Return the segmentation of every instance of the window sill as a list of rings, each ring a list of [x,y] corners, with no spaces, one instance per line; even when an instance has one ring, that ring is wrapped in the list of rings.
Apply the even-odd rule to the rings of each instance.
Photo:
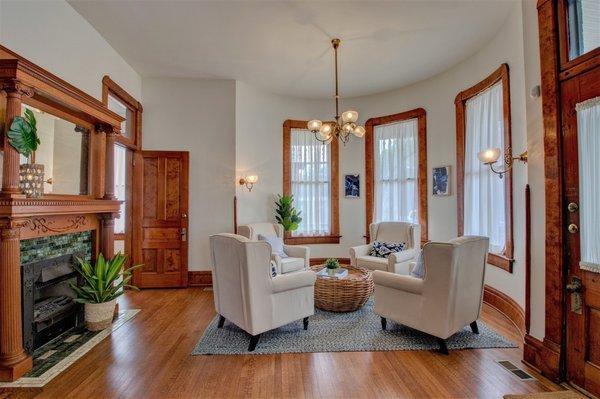
[[[513,269],[514,259],[508,258],[504,255],[492,253],[488,253],[487,263],[494,266],[501,268],[509,273],[513,273]]]
[[[341,236],[337,235],[331,235],[329,236],[311,236],[289,237],[285,237],[284,241],[286,245],[287,244],[292,245],[315,244],[339,244]]]

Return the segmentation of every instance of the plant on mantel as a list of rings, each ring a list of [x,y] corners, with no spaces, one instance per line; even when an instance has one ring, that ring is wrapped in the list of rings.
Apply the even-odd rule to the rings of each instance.
[[[138,290],[138,288],[129,284],[132,277],[132,271],[144,265],[136,265],[124,270],[123,268],[128,258],[120,252],[107,261],[100,252],[96,264],[92,264],[77,257],[78,265],[74,266],[75,270],[84,278],[84,284],[80,286],[73,284],[70,285],[78,297],[74,301],[84,304],[86,325],[89,330],[94,331],[101,330],[110,326],[113,316],[115,307],[116,299],[123,294],[126,287],[131,289]],[[120,277],[121,281],[117,282]]]
[[[28,158],[35,152],[40,144],[40,140],[37,134],[37,122],[34,114],[30,109],[26,108],[24,112],[24,116],[15,116],[7,133],[9,144],[16,149],[19,153]]]

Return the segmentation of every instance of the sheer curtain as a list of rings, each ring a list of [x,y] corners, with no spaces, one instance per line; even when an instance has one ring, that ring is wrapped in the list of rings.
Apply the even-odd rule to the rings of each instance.
[[[114,177],[115,185],[115,195],[118,200],[122,201],[126,200],[126,178],[127,174],[126,170],[127,162],[126,160],[127,156],[127,149],[124,147],[119,145],[115,145],[115,153],[114,151],[115,159]],[[125,233],[125,228],[126,210],[125,203],[123,202],[120,207],[120,216],[114,220],[114,233]]]
[[[376,126],[374,130],[374,173],[375,177],[374,222],[387,221],[404,221],[418,224],[418,195],[417,182],[418,160],[418,118],[395,123]]]
[[[291,186],[294,197],[294,203],[297,210],[302,212],[301,216],[302,220],[298,228],[292,235],[297,236],[319,236],[331,234],[330,213],[331,196],[330,189],[330,145],[324,145],[315,139],[314,135],[307,130],[299,129],[292,129],[291,134]]]
[[[597,203],[600,198],[600,159],[598,155],[600,151],[600,96],[576,105],[578,130],[579,177],[580,235],[580,245],[581,255],[580,268],[600,272],[600,208]]]
[[[491,147],[496,147],[504,150],[503,100],[502,83],[500,82],[466,102],[466,122],[464,184],[464,234],[487,236],[490,240],[490,253],[503,253],[506,243],[505,185],[505,181],[489,171],[489,167],[478,160],[477,153]]]

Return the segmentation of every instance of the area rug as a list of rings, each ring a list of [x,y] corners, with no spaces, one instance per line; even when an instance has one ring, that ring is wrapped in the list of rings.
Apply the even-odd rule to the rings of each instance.
[[[91,332],[82,327],[77,327],[66,332],[36,350],[33,355],[33,368],[21,378],[13,382],[5,383],[0,383],[0,388],[23,387],[42,387],[88,352],[101,341],[136,315],[141,309],[131,309],[120,312],[118,318],[113,322],[112,326],[100,331],[95,332]]]
[[[192,352],[193,355],[240,354],[263,354],[317,352],[374,351],[411,350],[424,350],[439,349],[435,338],[410,328],[395,323],[389,320],[386,332],[381,329],[380,317],[374,313],[372,298],[362,308],[354,312],[344,313],[337,313],[318,310],[310,318],[308,330],[304,332],[301,320],[262,334],[259,342],[254,352],[248,352],[249,336],[235,325],[227,321],[222,329],[217,328],[218,316],[213,320],[206,329],[202,337]],[[468,326],[447,340],[448,349],[489,348],[514,348],[518,346],[488,327],[483,323],[478,321],[480,334],[473,334]]]

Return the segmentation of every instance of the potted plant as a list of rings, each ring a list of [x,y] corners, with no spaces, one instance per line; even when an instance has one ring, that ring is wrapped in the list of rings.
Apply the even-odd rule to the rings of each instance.
[[[137,290],[137,287],[130,285],[129,282],[132,277],[132,271],[143,265],[135,265],[123,271],[123,267],[128,257],[119,253],[107,261],[101,253],[94,265],[77,257],[79,264],[74,266],[75,270],[82,276],[84,281],[83,285],[79,286],[71,283],[71,287],[75,292],[77,296],[75,302],[84,303],[86,328],[91,331],[98,331],[106,328],[111,325],[115,308],[116,299],[124,293],[124,288],[127,287]],[[121,281],[117,282],[121,277]]]
[[[37,122],[34,114],[30,109],[26,108],[24,112],[24,117],[16,116],[13,120],[7,133],[8,140],[11,146],[28,159],[28,163],[20,165],[20,187],[22,191],[28,197],[40,197],[43,195],[44,177],[44,165],[35,163],[35,152],[40,144],[40,140],[37,134]]]
[[[338,259],[332,258],[328,258],[325,263],[325,267],[327,268],[327,272],[329,276],[335,276],[336,273],[340,266]]]
[[[297,212],[293,205],[293,195],[278,195],[277,201],[275,203],[276,207],[275,211],[276,215],[276,221],[282,225],[285,232],[290,232],[294,231],[298,228],[299,224],[302,220],[300,217],[301,212]]]

